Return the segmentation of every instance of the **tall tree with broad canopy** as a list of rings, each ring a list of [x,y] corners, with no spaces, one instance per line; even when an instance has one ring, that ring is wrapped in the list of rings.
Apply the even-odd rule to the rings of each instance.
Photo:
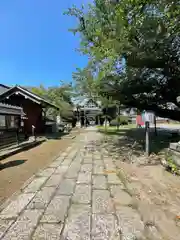
[[[107,0],[94,0],[94,2],[86,7],[79,9],[74,6],[67,11],[67,14],[76,17],[79,21],[77,28],[72,30],[75,33],[80,33],[81,40],[80,51],[88,56],[90,60],[90,69],[94,72],[93,77],[98,94],[106,94],[119,101],[123,104],[130,107],[135,107],[139,109],[153,110],[158,115],[176,120],[180,120],[180,104],[177,99],[180,94],[180,1],[176,0],[172,1],[168,0]]]

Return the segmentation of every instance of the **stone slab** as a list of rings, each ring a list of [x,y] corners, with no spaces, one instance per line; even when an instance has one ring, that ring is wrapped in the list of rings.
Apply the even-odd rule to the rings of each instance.
[[[41,220],[42,223],[59,223],[64,222],[66,216],[70,201],[70,197],[68,196],[55,196],[51,201],[48,206]]]
[[[93,157],[94,160],[101,160],[102,158],[103,157],[99,154],[94,154]]]
[[[39,190],[40,190],[40,189],[45,182],[47,181],[48,177],[36,177],[38,178],[34,178],[34,180],[24,189],[24,193],[33,193]]]
[[[68,169],[68,166],[63,166],[61,165],[57,168],[56,169],[54,173],[55,175],[58,174],[56,175],[61,174],[65,174]]]
[[[82,164],[81,168],[81,172],[92,172],[92,164]]]
[[[91,173],[89,172],[85,172],[87,173],[80,172],[78,176],[78,178],[77,183],[81,184],[85,183],[83,184],[90,184],[91,182]]]
[[[61,183],[58,189],[57,190],[56,194],[59,195],[72,195],[74,191],[75,183],[74,179],[64,179]]]
[[[67,158],[62,162],[62,166],[68,166],[69,167],[72,161],[72,158]]]
[[[60,236],[63,226],[62,224],[49,224],[43,223],[45,224],[39,224],[39,225],[36,230],[33,236],[32,240],[59,240],[60,238]]]
[[[113,239],[111,240],[120,239],[118,233],[117,225],[116,220],[113,214],[102,214],[104,215],[98,214],[93,214],[92,217],[92,240],[106,240]]]
[[[52,162],[49,166],[49,168],[56,168],[60,166],[63,160],[56,160]]]
[[[119,185],[113,185],[109,188],[111,189],[111,194],[113,197],[113,199],[115,206],[117,209],[123,205],[131,206],[132,204],[132,198],[128,193],[123,190],[122,189]]]
[[[104,161],[105,165],[106,172],[107,171],[116,171],[116,167],[114,163],[111,161]]]
[[[76,240],[88,240],[92,239],[90,237],[90,207],[89,205],[79,204],[72,204],[71,208],[70,209],[69,214],[61,239]]]
[[[17,220],[9,229],[7,233],[5,235],[3,239],[4,240],[29,240],[42,214],[42,211],[40,210],[25,210],[24,212]]]
[[[77,178],[81,165],[79,163],[73,162],[69,168],[65,176],[65,178]]]
[[[118,176],[117,177],[116,173],[109,173],[107,174],[108,184],[113,185],[113,184],[117,185],[119,185],[117,184],[122,185],[122,183]]]
[[[104,162],[101,160],[94,160],[94,165],[99,166],[105,167],[104,166]]]
[[[169,148],[176,151],[180,153],[180,144],[178,143],[170,143]]]
[[[101,175],[99,174],[104,175],[105,174],[104,169],[104,167],[102,166],[94,165],[93,168],[93,174],[94,174]]]
[[[57,188],[51,187],[44,187],[43,189],[39,191],[27,207],[29,209],[45,209],[50,201],[52,196],[54,193],[56,189]]]
[[[74,159],[77,153],[77,152],[78,151],[74,150],[72,151],[68,154],[67,158],[72,159]]]
[[[77,155],[73,160],[72,165],[75,161],[75,163],[80,164],[81,164],[83,160],[83,156],[79,155]]]
[[[58,174],[54,175],[54,173],[47,181],[44,186],[45,187],[55,187],[59,186],[61,181],[63,177],[63,174],[60,174],[56,175]]]
[[[92,209],[93,213],[103,213],[101,214],[110,213],[114,213],[113,203],[108,190],[93,190],[93,196]]]
[[[101,175],[94,175],[93,178],[93,188],[96,189],[107,189],[107,181],[105,176]]]
[[[93,160],[91,156],[90,158],[85,157],[83,161],[84,164],[92,164]]]
[[[15,221],[11,220],[0,220],[0,240],[3,236],[13,223]]]
[[[122,234],[122,240],[131,239],[129,240],[139,239],[143,238],[144,225],[138,213],[133,209],[129,207],[124,206],[120,208],[119,208],[116,214],[118,218],[119,226],[121,230]]]
[[[81,162],[80,164],[79,160],[74,161],[76,160],[74,160],[71,164],[70,166],[70,170],[71,168],[75,169],[80,170],[81,166]]]
[[[53,173],[55,170],[54,168],[47,168],[43,170],[38,172],[37,175],[37,176],[42,177],[50,177]]]
[[[0,218],[2,219],[15,218],[20,214],[33,198],[36,195],[33,193],[24,193],[22,194],[21,194],[14,200],[4,209],[2,211],[0,214]]]
[[[62,156],[62,154],[56,158],[55,161],[59,161],[62,162],[64,160],[65,156]]]
[[[72,201],[75,203],[82,203],[86,204],[90,203],[91,199],[91,186],[89,185],[82,184],[78,184],[77,186],[76,184],[75,193],[73,195]]]

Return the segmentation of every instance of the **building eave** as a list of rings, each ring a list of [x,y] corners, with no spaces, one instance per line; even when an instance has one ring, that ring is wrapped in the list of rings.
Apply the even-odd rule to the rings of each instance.
[[[26,98],[38,104],[40,104],[45,107],[47,106],[52,107],[58,109],[59,109],[59,107],[51,103],[35,94],[25,89],[18,85],[17,85],[13,87],[8,90],[2,94],[0,95],[0,99],[1,101],[15,94],[24,96]]]
[[[6,104],[0,103],[0,115],[12,115],[19,116],[23,116],[26,114],[22,111],[24,110],[20,107],[10,105]]]

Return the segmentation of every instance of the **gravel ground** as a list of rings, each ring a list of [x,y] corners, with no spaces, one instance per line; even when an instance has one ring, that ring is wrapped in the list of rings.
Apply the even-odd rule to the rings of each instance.
[[[20,188],[24,183],[26,181],[35,173],[40,169],[45,167],[53,161],[54,157],[56,157],[60,152],[65,150],[74,140],[70,139],[52,139],[45,142],[38,146],[27,151],[22,152],[7,158],[1,161],[0,170],[0,204],[9,197],[15,192],[20,189]],[[75,135],[79,135],[79,131],[72,134]]]

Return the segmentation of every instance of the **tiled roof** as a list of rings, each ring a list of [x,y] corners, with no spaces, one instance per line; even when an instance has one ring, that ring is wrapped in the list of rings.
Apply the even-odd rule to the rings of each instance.
[[[0,114],[4,114],[5,116],[5,114],[14,115],[25,115],[22,108],[17,106],[14,106],[6,104],[0,103]]]
[[[0,84],[0,95],[7,91],[8,89],[9,91],[9,87],[2,84]]]
[[[23,109],[20,107],[11,105],[2,103],[0,103],[0,107],[2,107],[10,109]]]
[[[1,94],[0,95],[0,101],[2,101],[7,97],[15,93],[20,94],[24,96],[33,101],[34,101],[39,104],[39,103],[43,103],[50,106],[55,108],[58,109],[59,109],[59,107],[49,102],[45,99],[44,99],[36,94],[35,94],[28,90],[18,85],[17,85],[13,87],[8,89],[8,90]]]
[[[85,106],[89,103],[88,102],[92,100],[94,102],[100,107],[101,106],[101,102],[99,100],[95,101],[97,100],[93,100],[93,98],[79,97],[79,99],[74,99],[74,103],[75,105],[79,105],[81,107]]]

